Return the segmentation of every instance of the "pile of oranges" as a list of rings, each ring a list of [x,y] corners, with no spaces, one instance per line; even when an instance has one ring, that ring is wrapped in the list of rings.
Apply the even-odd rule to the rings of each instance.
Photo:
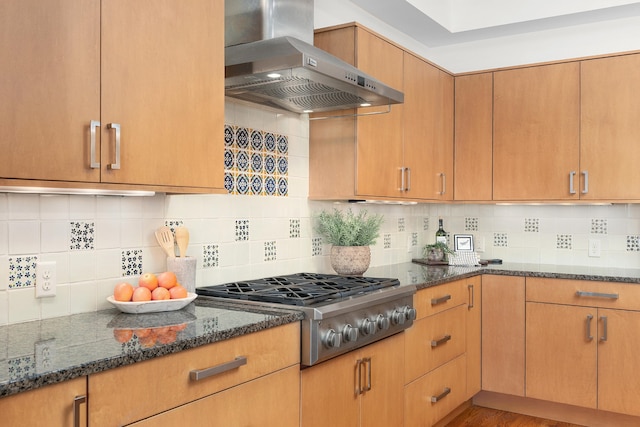
[[[139,279],[137,288],[129,283],[125,282],[118,283],[115,287],[113,296],[116,301],[127,302],[141,302],[155,300],[164,300],[186,298],[188,294],[187,290],[177,282],[176,276],[172,271],[167,271],[159,274],[145,273]]]

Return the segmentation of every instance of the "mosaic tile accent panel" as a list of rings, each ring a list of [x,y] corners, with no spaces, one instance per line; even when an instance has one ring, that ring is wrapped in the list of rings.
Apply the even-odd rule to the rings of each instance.
[[[219,266],[219,249],[218,245],[214,244],[207,244],[203,246],[203,268],[210,268]]]
[[[493,246],[496,247],[507,247],[508,245],[507,233],[494,233]]]
[[[589,231],[593,234],[608,234],[607,227],[608,224],[606,219],[592,219],[591,222],[591,231]]]
[[[418,245],[418,234],[417,232],[413,232],[411,236],[411,246],[415,247],[416,246]]]
[[[312,256],[321,256],[322,254],[322,238],[318,237],[314,237],[313,239],[312,237]]]
[[[300,219],[290,219],[289,222],[290,225],[289,230],[290,231],[289,236],[291,238],[299,238],[300,236]]]
[[[70,224],[70,251],[79,250],[94,250],[95,232],[95,223],[93,222],[72,221]]]
[[[478,218],[472,218],[469,217],[465,218],[465,231],[478,231]]]
[[[276,260],[277,253],[276,246],[276,242],[274,241],[269,241],[264,243],[264,260],[265,262],[274,261]]]
[[[423,218],[423,231],[425,231],[429,230],[429,218]]]
[[[384,250],[385,249],[391,249],[391,234],[384,234],[383,239]]]
[[[568,234],[558,234],[557,237],[557,241],[556,248],[559,249],[572,249],[572,235]]]
[[[247,218],[242,220],[235,220],[235,241],[249,241],[249,221]]]
[[[626,239],[626,250],[628,251],[635,252],[640,252],[640,235],[628,235]]]
[[[224,182],[225,188],[229,194],[242,195],[288,196],[288,173],[289,169],[288,148],[289,141],[287,136],[245,127],[234,126],[226,124],[224,131],[225,150],[224,155]]]
[[[539,232],[539,219],[535,218],[525,218],[524,221],[524,232],[532,232],[536,233]]]
[[[133,249],[131,250],[123,250],[121,258],[122,264],[122,276],[128,276],[139,275],[143,274],[142,249]]]
[[[8,289],[14,289],[35,286],[36,272],[36,266],[38,258],[35,256],[29,256],[11,257],[8,259],[9,265]]]
[[[405,218],[398,218],[398,232],[404,232],[405,230]]]

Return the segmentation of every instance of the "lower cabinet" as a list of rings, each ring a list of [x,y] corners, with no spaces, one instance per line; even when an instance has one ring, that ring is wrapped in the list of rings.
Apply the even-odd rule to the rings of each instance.
[[[465,399],[470,399],[479,392],[481,391],[481,360],[482,339],[481,334],[482,320],[481,316],[482,312],[482,276],[475,276],[464,281],[466,285],[469,299],[467,304],[466,325],[466,356],[467,367],[466,380],[467,382]]]
[[[66,426],[82,427],[87,425],[87,414],[86,395],[87,377],[80,377],[74,379],[6,397],[0,399],[0,425],[7,426],[49,426],[53,427]]]
[[[301,374],[301,427],[378,427],[403,426],[404,332],[393,336],[303,370]]]

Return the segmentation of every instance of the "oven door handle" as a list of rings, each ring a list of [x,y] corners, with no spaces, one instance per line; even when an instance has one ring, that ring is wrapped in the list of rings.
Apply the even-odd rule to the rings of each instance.
[[[194,381],[198,381],[206,378],[212,376],[235,369],[239,367],[247,364],[247,358],[244,356],[237,356],[234,360],[211,367],[199,370],[194,370],[190,371],[190,379]]]

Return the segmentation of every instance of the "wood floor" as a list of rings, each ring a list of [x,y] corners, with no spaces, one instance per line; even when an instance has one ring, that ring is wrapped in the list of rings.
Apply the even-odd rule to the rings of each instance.
[[[573,424],[549,420],[487,408],[476,406],[471,406],[445,426],[448,427],[583,427]]]

